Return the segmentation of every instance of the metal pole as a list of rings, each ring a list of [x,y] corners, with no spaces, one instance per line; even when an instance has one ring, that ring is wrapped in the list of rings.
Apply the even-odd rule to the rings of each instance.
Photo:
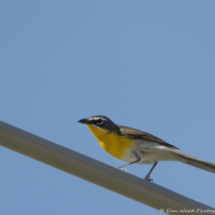
[[[181,210],[194,210],[188,213],[196,214],[200,214],[200,209],[202,215],[204,210],[212,210],[215,214],[215,209],[211,207],[186,197],[160,186],[120,170],[91,158],[67,148],[15,127],[4,122],[0,121],[0,145],[54,167],[71,174],[115,192],[154,208],[159,210],[163,210],[163,212],[176,215],[184,213],[186,212]],[[205,211],[205,215],[211,212]],[[175,210],[173,212],[169,209]]]

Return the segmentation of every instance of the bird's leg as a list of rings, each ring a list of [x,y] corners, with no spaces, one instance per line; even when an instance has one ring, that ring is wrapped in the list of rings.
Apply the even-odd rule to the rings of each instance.
[[[145,176],[145,180],[152,181],[154,180],[152,179],[150,179],[150,175],[153,170],[158,163],[159,162],[155,162],[148,174]]]
[[[138,154],[137,156],[136,154],[137,158],[135,161],[134,161],[120,167],[117,168],[120,169],[121,169],[124,171],[126,171],[126,169],[122,169],[122,168],[123,168],[129,165],[139,162],[141,159]]]

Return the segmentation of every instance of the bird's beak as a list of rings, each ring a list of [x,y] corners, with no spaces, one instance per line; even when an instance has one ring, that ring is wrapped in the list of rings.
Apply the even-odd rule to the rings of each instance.
[[[85,124],[90,124],[90,122],[86,119],[82,119],[77,122]]]

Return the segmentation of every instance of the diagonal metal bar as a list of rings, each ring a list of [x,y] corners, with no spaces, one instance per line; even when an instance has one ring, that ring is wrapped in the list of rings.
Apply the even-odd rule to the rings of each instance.
[[[25,131],[8,124],[0,121],[0,145],[15,151],[39,161],[86,180],[112,191],[120,194],[144,204],[156,209],[159,210],[163,209],[163,212],[170,214],[178,215],[184,213],[184,210],[193,210],[188,213],[197,214],[210,214],[215,213],[215,208],[213,208],[204,204],[191,199],[165,188],[125,172],[79,153],[47,140]],[[169,209],[175,210],[173,212]]]

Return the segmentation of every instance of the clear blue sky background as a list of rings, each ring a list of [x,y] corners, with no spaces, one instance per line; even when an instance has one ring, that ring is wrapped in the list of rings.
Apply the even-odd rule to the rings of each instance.
[[[153,134],[180,148],[182,152],[215,163],[215,51],[215,1],[157,1],[37,1],[1,1],[0,6],[0,116],[1,120],[72,149],[103,162],[117,167],[124,164],[102,150],[95,138],[85,126],[76,122],[80,119],[99,114],[108,116],[116,123],[133,127]],[[34,160],[0,146],[0,168],[1,172],[0,195],[0,214],[8,215],[39,214],[66,215],[100,214],[104,215],[117,214],[129,215],[134,214],[160,214],[156,210]],[[178,162],[163,162],[158,164],[152,175],[155,183],[209,205],[215,206],[215,197],[214,174]],[[148,165],[134,165],[127,168],[128,172],[143,178],[152,166]]]

